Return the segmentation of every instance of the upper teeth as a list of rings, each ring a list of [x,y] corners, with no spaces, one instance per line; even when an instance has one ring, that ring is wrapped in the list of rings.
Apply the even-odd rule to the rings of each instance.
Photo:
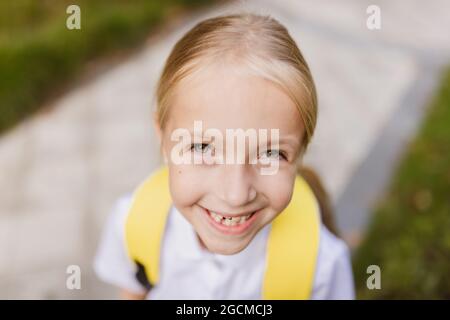
[[[210,211],[210,213],[212,217],[215,221],[223,224],[227,226],[233,226],[235,225],[244,223],[252,214],[249,214],[245,216],[233,217],[225,217],[217,213]]]

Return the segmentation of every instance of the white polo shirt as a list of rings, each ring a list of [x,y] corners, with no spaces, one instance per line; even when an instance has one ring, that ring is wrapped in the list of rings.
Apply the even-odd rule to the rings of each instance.
[[[147,299],[262,299],[262,286],[266,257],[266,245],[271,225],[265,226],[245,249],[235,255],[221,255],[211,253],[201,247],[193,227],[173,205],[170,210],[162,245],[161,255],[160,282],[147,293]],[[124,237],[126,217],[131,205],[132,195],[127,195],[118,201],[107,222],[94,263],[94,268],[99,278],[106,282],[135,293],[145,293],[145,289],[136,278],[137,267],[127,256]],[[319,251],[311,299],[354,299],[354,286],[349,251],[345,243],[331,234],[323,224],[320,231]]]

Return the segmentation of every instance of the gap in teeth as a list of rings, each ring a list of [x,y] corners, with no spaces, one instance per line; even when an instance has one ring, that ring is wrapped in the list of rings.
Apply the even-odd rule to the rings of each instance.
[[[245,216],[233,217],[225,217],[216,213],[212,211],[210,211],[210,214],[213,219],[217,222],[227,226],[232,226],[244,223],[244,222],[250,218],[253,213]]]

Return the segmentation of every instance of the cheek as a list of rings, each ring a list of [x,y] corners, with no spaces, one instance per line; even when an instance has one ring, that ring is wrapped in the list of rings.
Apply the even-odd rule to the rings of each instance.
[[[193,166],[185,165],[169,165],[169,176],[170,190],[174,203],[179,207],[188,207],[198,202],[198,200],[202,197],[203,193],[202,182],[201,176]]]
[[[295,179],[295,175],[289,174],[279,174],[269,177],[265,183],[265,188],[264,192],[267,196],[270,203],[270,207],[279,213],[289,204],[293,191],[294,183]]]

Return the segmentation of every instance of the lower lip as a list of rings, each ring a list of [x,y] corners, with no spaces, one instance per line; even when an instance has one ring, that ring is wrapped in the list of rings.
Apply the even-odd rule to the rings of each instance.
[[[208,217],[206,217],[209,223],[215,228],[219,231],[225,234],[233,234],[235,235],[244,233],[251,225],[256,218],[258,211],[254,212],[250,218],[243,223],[241,224],[237,224],[233,226],[227,226],[223,224],[218,222],[213,218],[208,210],[202,207],[204,214]]]

